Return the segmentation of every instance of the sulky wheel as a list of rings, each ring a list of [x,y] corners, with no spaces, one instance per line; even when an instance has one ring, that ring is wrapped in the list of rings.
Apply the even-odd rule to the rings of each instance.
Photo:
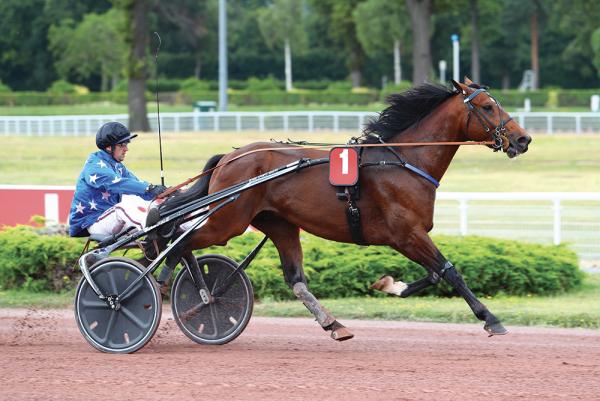
[[[141,280],[123,300],[119,301],[119,308],[115,310],[111,309],[106,301],[99,298],[85,278],[82,278],[78,286],[75,299],[75,316],[77,324],[84,337],[92,346],[101,351],[111,353],[131,353],[140,349],[148,343],[156,332],[160,321],[162,309],[162,300],[156,281],[149,273]],[[90,270],[91,276],[104,296],[120,294],[138,277],[146,270],[137,262],[124,258],[107,258],[96,263]]]
[[[253,307],[253,289],[249,279],[243,270],[231,276],[232,272],[238,267],[237,263],[227,257],[219,255],[204,255],[194,260],[192,254],[182,259],[183,268],[179,272],[173,283],[171,297],[173,315],[176,322],[185,335],[197,343],[204,344],[218,345],[228,343],[242,333],[250,319]],[[199,268],[212,297],[210,304],[204,304],[188,270],[190,268]],[[231,275],[230,285],[225,288],[220,287]]]

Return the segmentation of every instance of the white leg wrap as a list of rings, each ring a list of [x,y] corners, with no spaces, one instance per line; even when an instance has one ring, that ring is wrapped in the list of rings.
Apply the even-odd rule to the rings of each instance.
[[[307,308],[315,317],[317,321],[322,327],[326,327],[332,324],[336,319],[331,315],[327,309],[323,307],[309,290],[305,284],[301,282],[297,282],[293,287],[293,291],[297,298],[302,301]]]
[[[398,296],[401,296],[403,291],[409,286],[401,281],[396,281],[390,276],[384,276],[372,285],[371,288],[386,293]]]

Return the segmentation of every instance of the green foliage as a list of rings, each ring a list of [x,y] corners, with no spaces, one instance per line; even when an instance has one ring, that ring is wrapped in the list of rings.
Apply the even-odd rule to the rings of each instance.
[[[504,91],[493,91],[493,96],[505,107],[513,107],[518,108],[523,107],[525,99],[530,98],[532,107],[543,107],[547,104],[549,97],[548,91],[543,90],[523,92],[516,90],[506,90]]]
[[[108,78],[119,76],[125,64],[125,59],[127,52],[123,34],[121,28],[124,24],[124,15],[116,9],[112,9],[101,15],[92,13],[85,15],[82,21],[76,25],[71,19],[62,20],[60,24],[51,26],[48,33],[50,47],[56,59],[55,65],[58,72],[64,79],[72,73],[82,78],[86,78],[94,74],[99,74],[102,78],[102,90],[108,90]],[[90,44],[90,38],[93,38],[93,45]]]
[[[590,107],[590,100],[591,96],[596,95],[600,95],[600,87],[599,89],[581,90],[563,90],[558,92],[558,103],[562,106],[575,106]]]
[[[5,84],[0,81],[0,93],[3,92],[11,92],[11,88]]]
[[[248,79],[247,81],[246,90],[250,92],[276,91],[284,89],[283,82],[271,76],[264,79],[261,79],[254,77]]]
[[[598,76],[600,77],[600,27],[593,32],[593,33],[591,37],[591,44],[593,52],[593,63],[596,68]]]
[[[395,39],[406,43],[410,29],[410,23],[404,2],[399,1],[377,0],[369,0],[358,4],[353,13],[353,17],[356,23],[356,32],[359,40],[366,53],[372,56],[376,56],[380,53],[389,54],[392,52],[392,46]]]
[[[4,228],[0,235],[0,289],[21,288],[32,291],[38,291],[49,290],[58,291],[70,289],[76,285],[78,277],[78,271],[73,270],[83,245],[81,241],[62,236],[51,236],[41,235],[32,228],[25,226]]]
[[[301,1],[295,0],[274,0],[269,6],[257,9],[257,17],[259,28],[265,42],[269,48],[276,50],[282,49],[284,45],[285,39],[289,41],[293,51],[296,52],[303,50],[306,46],[307,38],[302,19],[303,14],[302,11],[303,5]]]
[[[512,241],[478,237],[458,237],[441,236],[436,238],[436,242],[446,257],[454,263],[474,292],[479,295],[518,295],[563,293],[578,287],[582,279],[575,253],[562,246],[545,246]],[[425,270],[388,247],[364,247],[328,241],[303,233],[302,241],[306,277],[315,296],[327,298],[375,295],[368,286],[384,274],[392,275],[395,279],[410,282],[425,276]],[[44,235],[30,227],[21,226],[7,228],[0,233],[0,289],[22,288],[34,291],[70,289],[75,285],[78,273],[74,268],[83,246],[82,240],[56,235]],[[256,296],[262,299],[289,299],[293,297],[283,278],[278,254],[272,243],[268,242],[247,271],[253,283]],[[226,248],[212,247],[200,253],[222,253],[240,262],[258,242],[260,237],[254,233],[233,238]],[[427,295],[452,296],[454,291],[446,284],[442,284],[423,293]]]
[[[582,279],[575,253],[562,246],[545,246],[514,241],[477,237],[460,238],[441,236],[436,238],[436,242],[446,257],[454,263],[474,293],[481,295],[495,295],[502,294],[517,295],[562,293],[578,287]],[[305,271],[311,290],[317,297],[330,298],[369,295],[376,295],[368,287],[382,275],[388,274],[399,280],[410,282],[426,276],[424,269],[387,247],[360,247],[349,244],[330,242],[306,234],[302,237]],[[284,285],[277,254],[273,245],[269,241],[247,271],[252,280],[258,298],[289,299],[293,297],[289,289]],[[222,252],[240,262],[258,241],[258,235],[246,235],[232,239],[226,249],[213,247],[212,252]],[[453,289],[444,283],[424,292],[424,295],[434,295],[449,296],[454,295]]]
[[[76,94],[77,92],[76,85],[75,85],[64,80],[59,80],[54,82],[53,82],[49,89],[48,90],[49,93],[62,94]]]
[[[383,103],[387,97],[392,94],[400,93],[409,89],[412,87],[412,82],[408,81],[401,81],[400,84],[388,84],[380,93],[380,98]]]
[[[182,81],[179,86],[179,89],[185,92],[202,91],[207,91],[211,90],[211,83],[207,81],[200,80],[196,78],[191,77]]]

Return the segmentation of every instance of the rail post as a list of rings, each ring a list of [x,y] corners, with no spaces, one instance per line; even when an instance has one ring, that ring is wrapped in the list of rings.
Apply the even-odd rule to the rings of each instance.
[[[561,242],[561,203],[560,199],[554,199],[553,202],[553,241],[554,245],[559,245]]]
[[[468,229],[468,203],[467,199],[464,199],[464,198],[459,200],[459,206],[460,228],[460,235],[463,236],[467,235]]]

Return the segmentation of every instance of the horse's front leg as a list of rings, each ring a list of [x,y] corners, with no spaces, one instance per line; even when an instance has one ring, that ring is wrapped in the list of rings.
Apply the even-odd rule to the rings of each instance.
[[[373,285],[373,288],[395,295],[406,297],[439,282],[441,278],[447,281],[465,300],[477,318],[485,322],[484,329],[491,335],[502,335],[508,332],[503,326],[498,318],[490,312],[487,308],[471,291],[453,264],[444,257],[426,233],[413,233],[409,240],[393,247],[412,260],[422,265],[429,272],[429,276],[410,284],[394,281],[390,276],[383,277]]]

